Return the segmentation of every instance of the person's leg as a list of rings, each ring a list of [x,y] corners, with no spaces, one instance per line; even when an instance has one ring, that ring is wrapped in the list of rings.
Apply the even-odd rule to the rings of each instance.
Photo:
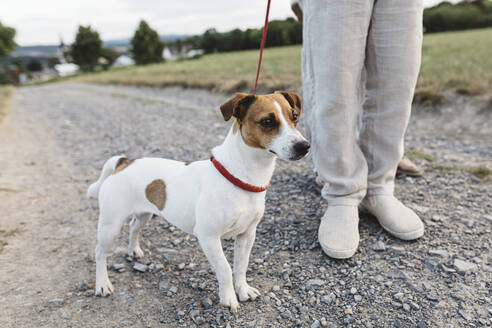
[[[393,197],[395,175],[398,163],[402,159],[404,147],[404,136],[410,114],[412,100],[420,66],[422,35],[422,0],[408,1],[376,0],[367,43],[366,66],[367,73],[366,82],[366,96],[363,108],[363,123],[359,141],[368,166],[368,184],[367,195],[363,202],[364,206],[377,217],[384,228],[398,237],[405,239],[413,239],[422,236],[424,228],[421,220],[410,210]]]
[[[343,258],[352,256],[358,246],[358,217],[357,206],[365,194],[367,178],[367,165],[356,140],[356,131],[358,108],[358,88],[364,61],[367,35],[372,9],[372,0],[332,1],[300,1],[303,12],[303,64],[302,68],[303,82],[303,94],[307,135],[311,143],[311,153],[315,167],[322,180],[326,182],[321,195],[328,200],[328,209],[321,222],[319,233],[319,241],[325,252],[332,257]]]

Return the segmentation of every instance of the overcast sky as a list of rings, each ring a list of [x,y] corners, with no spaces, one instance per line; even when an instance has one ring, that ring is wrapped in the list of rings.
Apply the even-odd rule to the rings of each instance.
[[[90,24],[99,32],[103,40],[131,37],[140,19],[145,19],[160,34],[202,34],[207,28],[214,27],[221,31],[225,31],[235,28],[259,27],[263,24],[266,6],[266,0],[152,0],[0,0],[0,20],[3,24],[15,27],[17,31],[16,42],[21,45],[58,44],[60,37],[68,44],[73,41],[78,24]],[[270,14],[270,19],[281,18],[291,16],[289,0],[272,0],[272,6]],[[423,0],[427,7],[441,1],[439,0]],[[398,0],[402,1],[414,1],[412,0]]]

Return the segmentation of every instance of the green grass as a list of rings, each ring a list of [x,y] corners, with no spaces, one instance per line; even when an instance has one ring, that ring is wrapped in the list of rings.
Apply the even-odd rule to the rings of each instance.
[[[416,100],[433,104],[439,103],[442,99],[443,93],[449,90],[466,94],[490,93],[492,89],[492,57],[489,52],[492,47],[492,28],[475,30],[430,34],[424,36],[422,64],[416,92]],[[195,60],[170,62],[145,66],[114,69],[104,72],[78,75],[74,80],[96,83],[152,86],[163,87],[173,85],[211,89],[217,91],[235,91],[244,89],[251,90],[255,80],[258,50],[207,55]],[[295,89],[301,86],[300,66],[301,58],[301,46],[288,46],[286,47],[270,48],[265,50],[260,80],[260,89],[267,91],[290,88]]]
[[[492,44],[492,28],[474,30],[429,34],[424,36],[423,53],[421,70],[417,86],[417,94],[427,94],[433,96],[439,95],[448,90],[452,90],[464,94],[473,94],[490,93],[492,90],[492,58],[491,54]]]
[[[438,160],[439,159],[435,156],[423,153],[423,152],[413,149],[408,149],[405,151],[405,155],[411,158],[423,159],[429,162],[433,162]]]
[[[439,164],[429,163],[424,166],[428,169],[432,170],[436,170],[444,172],[456,172],[467,173],[471,174],[484,181],[490,181],[492,177],[492,170],[482,165],[477,167],[469,166],[454,166]]]
[[[10,103],[9,105],[11,95],[12,93],[12,87],[10,86],[4,86],[0,85],[0,121],[7,115],[10,110]]]

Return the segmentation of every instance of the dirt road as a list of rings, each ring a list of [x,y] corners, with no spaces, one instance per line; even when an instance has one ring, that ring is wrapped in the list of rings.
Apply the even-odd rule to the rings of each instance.
[[[416,107],[406,145],[433,156],[434,163],[419,160],[420,165],[432,164],[423,179],[403,178],[398,180],[397,195],[422,215],[427,227],[426,235],[417,242],[402,242],[386,234],[371,217],[361,215],[361,247],[354,258],[344,261],[329,260],[317,245],[317,227],[325,206],[313,182],[314,177],[309,160],[293,163],[279,162],[267,199],[266,214],[259,227],[248,275],[251,284],[263,291],[260,299],[242,304],[236,317],[218,304],[217,282],[195,239],[170,226],[158,217],[144,228],[142,238],[148,272],[135,271],[125,255],[128,227],[124,229],[109,260],[110,276],[117,293],[108,298],[93,297],[95,265],[93,256],[96,238],[97,204],[84,196],[88,184],[96,179],[105,160],[112,155],[123,153],[131,157],[160,156],[189,161],[206,158],[211,147],[221,142],[228,128],[219,115],[218,106],[227,97],[203,91],[172,88],[161,90],[65,83],[16,89],[12,112],[0,125],[0,308],[0,327],[166,327],[189,326],[273,327],[298,326],[303,327],[338,326],[369,327],[456,327],[492,325],[491,288],[492,244],[492,190],[490,180],[480,180],[461,168],[489,164],[492,160],[491,108],[483,109],[484,101],[458,97],[437,111]],[[223,243],[229,257],[233,254],[231,241]]]

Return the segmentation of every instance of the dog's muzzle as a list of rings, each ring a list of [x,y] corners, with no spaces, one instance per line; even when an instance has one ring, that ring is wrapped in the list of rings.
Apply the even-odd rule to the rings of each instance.
[[[295,155],[294,160],[297,160],[305,156],[308,152],[310,148],[310,146],[309,142],[305,141],[301,141],[294,144],[293,148]]]

